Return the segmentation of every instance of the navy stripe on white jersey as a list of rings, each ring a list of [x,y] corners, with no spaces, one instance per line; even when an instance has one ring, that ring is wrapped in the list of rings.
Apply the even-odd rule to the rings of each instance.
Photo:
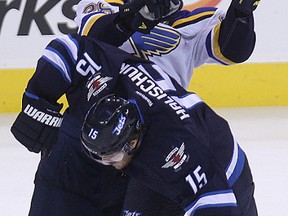
[[[104,15],[103,13],[99,12],[94,12],[96,13],[92,13],[84,17],[83,20],[85,22],[82,22],[81,26],[78,31],[78,34],[83,36],[87,36],[88,33],[93,25],[98,19]]]
[[[177,28],[185,27],[185,26],[197,23],[207,19],[208,18],[212,17],[217,9],[218,8],[208,7],[204,7],[202,8],[198,8],[192,11],[192,12],[185,10],[180,11],[177,16],[170,24],[172,27]]]
[[[224,56],[221,51],[219,44],[218,44],[221,22],[220,22],[223,18],[220,13],[216,13],[217,8],[208,7],[204,7],[206,8],[198,8],[191,12],[185,11],[180,11],[178,16],[173,21],[171,25],[175,28],[180,28],[193,24],[194,26],[199,25],[203,27],[208,24],[204,24],[207,22],[211,22],[212,17],[212,16],[216,16],[213,19],[219,19],[219,23],[210,31],[206,38],[206,47],[209,57],[213,59],[217,62],[224,65],[228,65],[235,64],[235,63]]]
[[[224,65],[228,65],[228,63],[226,63],[216,56],[216,55],[213,49],[213,39],[215,39],[211,36],[213,35],[212,32],[211,30],[206,39],[206,44],[207,50],[209,57],[210,57],[215,60],[219,63]]]
[[[228,59],[222,54],[219,43],[218,44],[219,34],[221,24],[219,24],[213,28],[209,33],[206,39],[206,46],[209,57],[210,57],[219,63],[224,65],[228,65],[235,64],[235,63]]]

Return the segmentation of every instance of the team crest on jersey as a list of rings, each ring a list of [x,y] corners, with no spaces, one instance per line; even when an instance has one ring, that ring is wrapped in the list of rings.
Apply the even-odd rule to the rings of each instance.
[[[129,39],[132,46],[134,50],[136,56],[141,58],[144,59],[148,59],[149,56],[160,56],[164,54],[168,54],[176,48],[180,42],[181,37],[180,35],[176,30],[168,28],[157,26],[149,33],[151,34],[143,34],[138,32],[134,33],[132,37]]]
[[[184,152],[185,148],[185,144],[183,142],[180,147],[175,147],[168,155],[165,159],[166,163],[161,167],[164,168],[168,168],[173,167],[175,171],[176,170],[181,167],[181,166],[185,161],[187,159],[187,155]]]
[[[96,2],[98,3],[90,3],[84,7],[83,12],[81,13],[86,14],[93,12],[102,12],[108,14],[112,14],[113,12],[113,10],[109,7],[101,2]]]
[[[98,73],[93,76],[91,80],[90,79],[86,85],[87,90],[88,88],[87,101],[89,101],[92,96],[96,96],[97,95],[101,92],[106,88],[108,84],[106,83],[111,80],[112,80],[112,77],[103,77]]]

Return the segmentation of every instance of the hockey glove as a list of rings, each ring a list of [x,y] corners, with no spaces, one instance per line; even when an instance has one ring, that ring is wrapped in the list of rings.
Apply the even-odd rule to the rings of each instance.
[[[158,20],[168,16],[173,13],[179,10],[179,9],[182,4],[182,1],[178,0],[143,0],[146,8],[144,11],[140,12],[143,17],[147,19],[149,19],[149,17],[146,17],[145,14],[152,14],[152,18],[149,20]]]
[[[144,8],[140,10],[140,14],[145,18],[151,20],[157,20],[161,19],[166,18],[170,15],[181,9],[183,5],[182,2],[182,0],[143,0],[144,2],[145,7]]]
[[[124,4],[119,7],[120,18],[125,21],[121,23],[124,28],[144,33],[148,33],[160,22],[172,18],[173,15],[182,8],[183,4],[181,0],[160,0],[159,3],[154,0],[134,0]],[[167,9],[160,9],[163,5]],[[152,1],[155,1],[153,9]],[[173,3],[177,1],[177,4]]]
[[[260,2],[260,0],[233,0],[232,4],[236,10],[244,14],[244,15],[248,15],[250,14],[256,9]]]
[[[11,131],[15,138],[22,144],[30,151],[37,153],[41,152],[45,154],[50,151],[52,147],[55,143],[57,139],[58,135],[58,131],[62,121],[62,116],[59,112],[62,108],[62,104],[53,105],[44,99],[34,99],[28,96],[24,93],[22,101],[22,110],[11,127]]]

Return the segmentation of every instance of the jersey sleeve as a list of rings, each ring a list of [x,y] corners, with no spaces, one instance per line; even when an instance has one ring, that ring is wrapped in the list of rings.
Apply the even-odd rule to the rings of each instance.
[[[118,12],[119,10],[117,6],[113,6],[105,1],[103,0],[81,0],[77,6],[76,11],[76,16],[74,20],[79,27],[78,32],[78,34],[82,36],[86,36],[93,33],[91,29],[99,19],[99,18],[108,14],[110,14]],[[101,28],[99,28],[98,31],[101,31]]]
[[[77,59],[78,51],[78,44],[77,40],[70,35],[63,36],[65,37],[55,39],[48,44],[44,50],[42,55],[38,61],[37,65],[36,70],[32,77],[29,81],[26,92],[39,96],[38,97],[46,99],[46,100],[54,103],[68,90],[72,83],[73,75],[73,68]]]
[[[234,63],[229,60],[230,59],[225,58],[219,50],[218,38],[217,31],[221,22],[224,18],[225,14],[222,10],[216,8],[210,7],[205,8],[200,8],[196,9],[191,12],[187,11],[181,11],[179,14],[170,24],[172,27],[180,30],[185,33],[184,37],[188,42],[193,40],[192,47],[191,46],[192,57],[191,62],[193,60],[194,68],[198,67],[206,63],[217,63],[226,65]]]
[[[180,30],[184,33],[184,37],[188,42],[193,39],[192,48],[192,60],[195,68],[207,63],[215,63],[225,65],[230,65],[242,62],[248,59],[254,49],[255,39],[253,16],[248,17],[248,22],[243,24],[235,15],[233,12],[233,8],[230,7],[227,14],[220,9],[210,7],[196,9],[191,12],[182,10],[179,14],[173,21],[169,22],[172,27]],[[246,52],[242,51],[246,50]]]
[[[75,20],[79,28],[78,34],[82,36],[88,36],[101,41],[112,45],[118,47],[122,45],[133,33],[133,31],[122,26],[124,21],[119,15],[118,11],[118,7],[113,6],[108,3],[100,1],[81,1],[77,7],[77,11]]]

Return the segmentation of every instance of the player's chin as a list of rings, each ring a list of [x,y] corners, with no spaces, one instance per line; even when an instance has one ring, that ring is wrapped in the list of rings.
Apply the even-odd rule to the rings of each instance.
[[[119,164],[119,162],[116,163],[113,163],[112,166],[118,170],[120,170],[124,168],[124,167],[128,165]]]
[[[113,163],[112,166],[118,170],[120,170],[124,168],[130,163],[132,159],[132,155],[126,155],[123,160],[122,160],[118,162]]]

